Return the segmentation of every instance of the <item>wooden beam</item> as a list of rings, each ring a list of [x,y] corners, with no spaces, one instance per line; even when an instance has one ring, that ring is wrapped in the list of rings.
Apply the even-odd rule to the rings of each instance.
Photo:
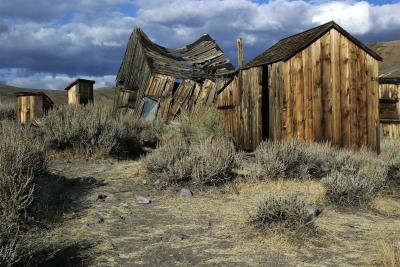
[[[237,55],[238,65],[240,69],[242,67],[244,63],[242,62],[244,62],[243,57],[244,59],[243,52],[243,47],[242,40],[243,39],[239,38],[237,40]]]

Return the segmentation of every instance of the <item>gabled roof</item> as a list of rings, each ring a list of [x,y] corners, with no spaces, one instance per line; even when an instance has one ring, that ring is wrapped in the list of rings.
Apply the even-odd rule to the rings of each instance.
[[[25,92],[20,91],[22,92],[18,92],[14,93],[16,97],[25,96],[43,96],[43,99],[47,100],[49,103],[54,104],[50,97],[48,97],[45,93],[41,92],[29,92],[23,91]]]
[[[207,34],[204,35],[194,42],[182,48],[172,49],[161,46],[155,43],[139,28],[135,28],[129,42],[133,42],[137,40],[143,50],[152,73],[163,74],[178,78],[189,79],[203,79],[226,75],[234,72],[234,67],[214,40]],[[135,57],[135,53],[140,53],[140,48],[129,44],[122,64],[123,65],[133,61],[126,57]],[[125,68],[121,66],[120,71]],[[134,51],[127,51],[131,49]]]
[[[345,36],[349,39],[354,43],[360,47],[377,60],[381,61],[382,59],[378,54],[359,41],[333,21],[327,23],[303,32],[283,39],[252,60],[242,68],[248,68],[267,64],[271,64],[280,61],[285,61],[289,59],[299,52],[303,50],[324,35],[328,31],[333,28]]]
[[[69,84],[68,84],[64,90],[68,90],[73,86],[78,83],[89,83],[93,84],[96,82],[92,80],[78,78],[78,79],[75,80]]]

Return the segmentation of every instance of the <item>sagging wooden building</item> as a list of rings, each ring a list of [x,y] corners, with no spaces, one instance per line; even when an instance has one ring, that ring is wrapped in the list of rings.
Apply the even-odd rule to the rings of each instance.
[[[18,123],[23,124],[32,123],[36,123],[38,119],[42,118],[50,110],[54,107],[54,103],[45,93],[41,92],[18,92],[14,94],[18,99]]]
[[[148,119],[155,119],[165,122],[172,120],[181,112],[185,111],[190,112],[197,105],[214,105],[217,93],[230,81],[234,68],[217,44],[209,35],[204,35],[193,43],[177,49],[165,48],[151,41],[141,29],[135,28],[129,40],[123,61],[120,67],[116,80],[116,87],[115,107],[130,110],[137,117]]]
[[[381,128],[381,133],[383,137],[387,137],[395,139],[400,139],[400,104],[399,100],[400,96],[400,77],[379,77],[379,108]]]
[[[281,40],[241,68],[234,80],[217,96],[217,105],[221,112],[227,133],[233,136],[239,146],[251,151],[264,139],[276,140],[297,138],[309,141],[329,141],[336,145],[356,149],[362,146],[367,146],[379,152],[378,74],[378,62],[382,58],[343,29],[333,21]]]

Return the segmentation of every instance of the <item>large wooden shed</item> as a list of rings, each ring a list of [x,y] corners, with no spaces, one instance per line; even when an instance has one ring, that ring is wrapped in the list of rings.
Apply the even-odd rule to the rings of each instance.
[[[379,108],[381,128],[382,137],[387,137],[395,139],[400,139],[400,104],[399,100],[400,96],[400,77],[379,77]]]
[[[217,105],[221,112],[227,133],[234,137],[240,147],[250,150],[255,149],[260,142],[265,139],[276,140],[297,138],[308,141],[329,141],[336,145],[355,149],[365,145],[379,152],[378,74],[378,62],[382,58],[343,29],[333,21],[281,40],[239,70],[238,74],[232,81],[217,97]]]
[[[45,115],[49,110],[53,108],[54,104],[52,100],[43,92],[17,92],[15,94],[18,99],[18,122],[21,124],[31,123],[35,123],[39,119]]]
[[[79,78],[70,83],[65,89],[68,93],[68,104],[78,104],[85,105],[94,101],[93,91],[93,87],[96,81],[84,79]]]
[[[204,35],[193,43],[177,49],[172,49],[161,46],[151,41],[141,29],[135,28],[129,40],[123,61],[120,67],[116,80],[116,86],[115,107],[131,111],[137,117],[148,119],[155,119],[165,122],[172,120],[181,112],[190,112],[198,105],[214,105],[216,94],[230,81],[234,68],[217,44],[209,35]]]

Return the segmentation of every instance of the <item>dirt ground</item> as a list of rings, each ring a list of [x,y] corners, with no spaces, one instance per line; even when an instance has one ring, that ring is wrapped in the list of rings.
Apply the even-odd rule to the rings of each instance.
[[[180,187],[163,188],[146,178],[140,160],[93,160],[51,160],[50,169],[55,176],[64,177],[70,187],[61,222],[44,238],[50,243],[64,242],[68,248],[54,254],[45,266],[227,266],[369,266],[377,256],[378,250],[377,245],[380,240],[400,240],[400,199],[396,191],[390,196],[378,197],[371,208],[340,210],[326,205],[323,212],[315,222],[316,230],[305,234],[274,232],[260,232],[248,223],[249,217],[255,212],[257,205],[268,192],[300,192],[309,203],[322,203],[324,192],[319,182],[313,181],[234,182],[221,187],[200,187],[185,185],[194,192],[193,197],[180,196]],[[146,205],[136,203],[136,196],[149,197],[153,202]],[[99,195],[107,196],[104,201],[98,200]]]

